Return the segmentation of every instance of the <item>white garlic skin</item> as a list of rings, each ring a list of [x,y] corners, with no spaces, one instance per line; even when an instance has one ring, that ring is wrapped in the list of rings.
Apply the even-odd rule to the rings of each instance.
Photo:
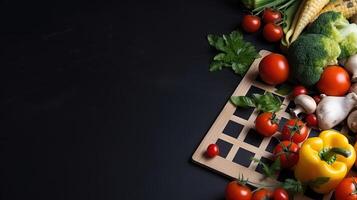
[[[330,129],[342,122],[348,115],[351,111],[357,104],[357,94],[352,92],[348,94],[344,97],[330,96],[324,96],[321,101],[318,105],[316,112],[316,113],[318,120],[318,124],[320,129],[325,130]]]

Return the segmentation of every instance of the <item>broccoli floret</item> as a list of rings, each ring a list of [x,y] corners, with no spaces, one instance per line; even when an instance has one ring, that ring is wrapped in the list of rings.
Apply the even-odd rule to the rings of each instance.
[[[328,65],[337,63],[337,59],[341,52],[341,50],[337,42],[321,34],[306,34],[301,36],[294,42],[293,42],[288,51],[288,58],[292,71],[292,77],[302,84],[308,86],[310,86],[318,82],[322,73],[324,68]]]
[[[347,36],[341,41],[339,43],[341,49],[341,53],[339,57],[340,58],[346,58],[356,54],[357,52],[357,25],[355,24],[350,24],[345,30],[344,32]]]
[[[341,50],[341,54],[338,58],[344,58],[348,57],[357,53],[357,24],[350,24],[347,19],[346,20],[340,12],[329,11],[320,15],[311,25],[306,31],[307,33],[322,34],[338,42],[340,46]]]

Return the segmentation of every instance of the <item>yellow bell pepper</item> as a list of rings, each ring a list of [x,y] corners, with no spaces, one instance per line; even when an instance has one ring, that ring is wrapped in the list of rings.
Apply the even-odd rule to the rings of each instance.
[[[357,154],[357,142],[355,142],[354,148]],[[356,158],[355,165],[357,168],[357,160]]]
[[[320,177],[329,178],[327,182],[319,185],[309,185],[315,192],[324,194],[333,190],[347,174],[353,165],[356,159],[356,153],[353,146],[349,144],[348,139],[340,133],[334,130],[327,130],[320,133],[319,137],[313,137],[306,140],[301,147],[299,154],[299,160],[296,166],[295,173],[295,178],[303,183],[308,183],[313,181]]]

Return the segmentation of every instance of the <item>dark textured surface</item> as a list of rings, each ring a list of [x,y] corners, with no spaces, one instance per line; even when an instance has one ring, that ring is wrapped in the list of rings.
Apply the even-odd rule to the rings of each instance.
[[[1,116],[0,149],[1,153],[0,174],[0,199],[34,199],[39,200],[78,199],[136,199],[221,200],[227,179],[191,163],[190,157],[227,100],[241,79],[228,70],[211,74],[207,69],[214,52],[207,44],[205,36],[209,33],[226,33],[238,27],[243,12],[236,2],[224,0],[132,1],[119,1],[115,3],[108,1],[8,1],[4,0],[0,8],[1,36],[0,42],[1,46],[0,58],[1,62]],[[259,50],[265,47],[261,37],[252,35],[245,37],[256,44]]]

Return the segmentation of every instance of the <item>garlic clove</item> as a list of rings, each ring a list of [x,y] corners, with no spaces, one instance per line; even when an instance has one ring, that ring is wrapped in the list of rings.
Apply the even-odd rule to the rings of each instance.
[[[342,122],[343,120],[347,118],[348,115],[351,111],[357,104],[357,94],[356,94],[352,92],[345,96],[344,97],[328,96],[323,97],[316,110],[316,114],[318,119],[320,129],[325,130],[330,129]]]
[[[353,82],[357,82],[357,54],[355,55],[354,55],[348,58],[348,59],[344,66],[347,71],[352,74],[352,76],[351,81]]]

